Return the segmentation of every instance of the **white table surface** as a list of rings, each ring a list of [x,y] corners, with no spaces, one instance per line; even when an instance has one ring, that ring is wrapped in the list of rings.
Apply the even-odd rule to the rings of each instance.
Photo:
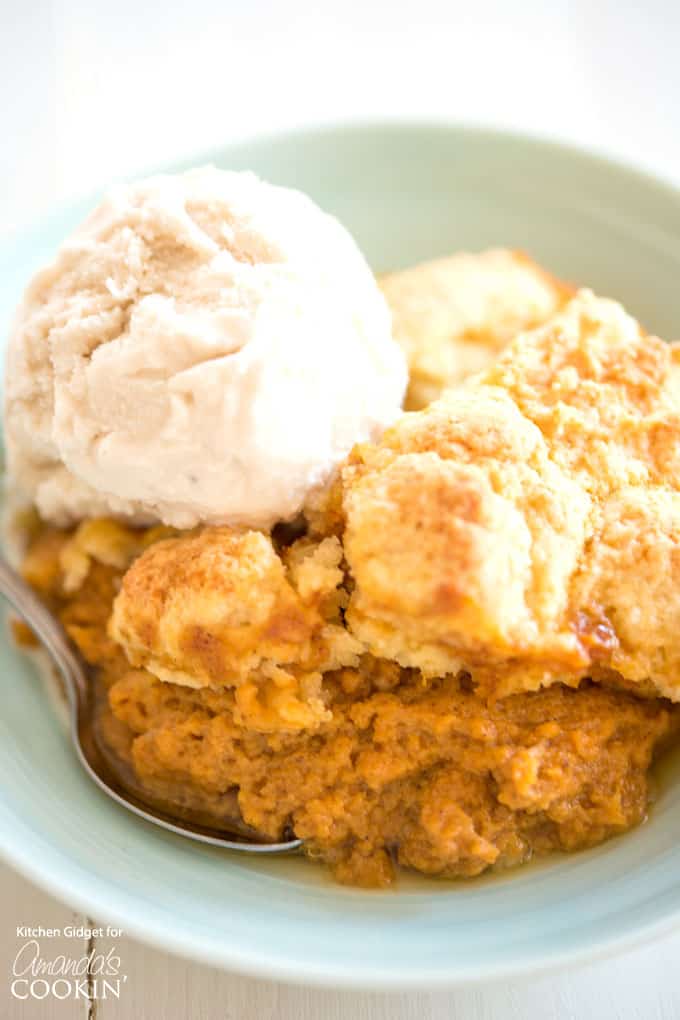
[[[197,152],[251,131],[342,117],[439,116],[517,128],[573,141],[634,162],[680,184],[680,5],[672,0],[623,3],[619,0],[410,0],[86,0],[0,0],[0,239],[57,203],[135,171]],[[114,940],[126,980],[119,999],[86,1003],[12,999],[9,973],[21,940],[16,925],[63,926],[84,921],[0,864],[0,1018],[98,1020],[233,1020],[310,1020],[463,1018],[467,1020],[656,1020],[680,1017],[680,933],[617,959],[549,977],[462,991],[396,995],[310,990],[238,977],[175,959],[123,937]],[[87,952],[85,939],[49,941],[49,954]],[[93,948],[106,952],[113,941],[103,938]]]

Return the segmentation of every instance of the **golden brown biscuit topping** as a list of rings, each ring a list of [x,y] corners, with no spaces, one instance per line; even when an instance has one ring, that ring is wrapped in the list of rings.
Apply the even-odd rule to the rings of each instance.
[[[663,696],[680,698],[680,652],[675,638],[680,602],[676,580],[680,573],[680,392],[676,371],[680,350],[644,333],[619,305],[582,291],[553,321],[517,339],[493,366],[418,414],[405,415],[377,444],[362,446],[343,472],[344,550],[355,586],[347,612],[350,629],[377,655],[384,655],[434,676],[463,669],[496,671],[497,693],[536,688],[555,681],[575,682],[603,665],[630,681],[650,681]],[[606,640],[583,640],[584,619],[603,620]]]

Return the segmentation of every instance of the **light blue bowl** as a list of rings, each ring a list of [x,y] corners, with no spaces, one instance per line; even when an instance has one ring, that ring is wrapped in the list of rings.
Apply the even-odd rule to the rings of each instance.
[[[394,892],[370,893],[335,886],[321,868],[299,859],[255,860],[183,841],[131,817],[101,795],[82,774],[30,664],[4,639],[0,647],[2,714],[0,721],[0,850],[20,871],[75,907],[168,950],[250,974],[310,983],[398,988],[446,985],[528,973],[614,951],[671,928],[680,916],[680,764],[667,764],[650,821],[637,830],[590,852],[554,858],[504,876],[458,884],[405,878]],[[302,188],[347,223],[377,270],[400,266],[458,249],[500,245],[524,248],[558,275],[618,298],[651,329],[668,338],[680,334],[680,200],[676,192],[649,177],[572,149],[499,133],[420,123],[330,127],[241,143],[199,158],[229,168],[252,168],[273,181]],[[8,245],[0,254],[0,317],[4,333],[23,283],[87,209],[88,203],[60,213]]]

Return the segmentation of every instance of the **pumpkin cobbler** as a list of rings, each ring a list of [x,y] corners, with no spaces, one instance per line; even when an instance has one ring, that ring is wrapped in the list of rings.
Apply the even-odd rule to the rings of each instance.
[[[617,303],[559,284],[522,255],[494,252],[456,257],[383,277],[380,282],[410,367],[409,409],[373,438],[356,443],[328,478],[313,488],[295,520],[261,527],[200,523],[190,529],[127,521],[122,513],[51,524],[37,514],[28,522],[23,574],[56,613],[90,667],[99,697],[98,735],[109,756],[149,799],[190,813],[219,829],[241,824],[268,841],[294,836],[342,882],[374,888],[391,884],[399,865],[431,876],[466,877],[526,862],[534,855],[591,846],[643,822],[650,802],[649,766],[678,733],[680,690],[680,349],[647,335]]]

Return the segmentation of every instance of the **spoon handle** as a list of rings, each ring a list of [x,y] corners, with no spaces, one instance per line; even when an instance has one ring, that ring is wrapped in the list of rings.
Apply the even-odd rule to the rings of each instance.
[[[288,853],[299,849],[303,842],[298,839],[277,843],[258,843],[245,840],[230,840],[220,833],[205,830],[196,825],[184,824],[140,802],[127,791],[100,773],[101,761],[91,738],[83,742],[80,738],[88,735],[79,726],[80,709],[87,704],[87,679],[81,663],[62,626],[31,588],[4,559],[0,556],[0,595],[4,596],[23,620],[30,626],[52,658],[63,678],[71,712],[71,728],[74,747],[82,765],[93,781],[109,796],[127,809],[145,820],[177,834],[201,842],[239,851],[266,854]]]
[[[10,603],[15,611],[34,632],[49,653],[63,678],[72,710],[76,709],[78,700],[84,699],[86,693],[85,678],[79,659],[74,651],[62,626],[31,588],[7,562],[4,558],[0,557],[0,592]]]

